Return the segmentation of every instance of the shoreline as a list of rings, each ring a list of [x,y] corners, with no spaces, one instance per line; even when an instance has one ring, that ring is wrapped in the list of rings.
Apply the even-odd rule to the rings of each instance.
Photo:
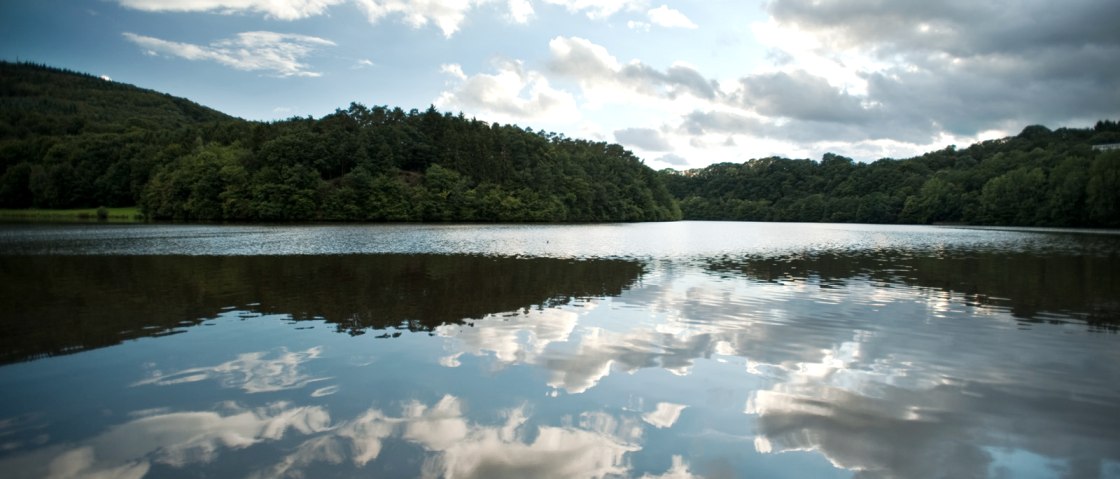
[[[101,222],[124,223],[139,223],[145,221],[144,216],[137,207],[117,207],[115,208],[85,208],[63,209],[42,209],[38,208],[20,209],[0,209],[0,220],[64,222]]]

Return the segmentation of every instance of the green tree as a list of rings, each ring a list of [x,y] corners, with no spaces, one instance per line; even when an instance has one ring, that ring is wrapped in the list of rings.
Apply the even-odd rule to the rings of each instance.
[[[1087,207],[1090,220],[1096,225],[1108,227],[1120,227],[1120,152],[1112,151],[1100,155],[1093,161],[1089,173],[1089,179],[1087,187]]]
[[[924,183],[918,193],[907,198],[901,214],[903,220],[908,222],[921,223],[960,221],[963,213],[962,197],[964,192],[963,188],[948,181],[939,175],[931,178]]]
[[[1039,224],[1039,213],[1043,204],[1041,194],[1045,191],[1046,177],[1041,168],[1019,168],[991,180],[983,187],[980,199],[982,216],[987,223],[1001,225],[1016,225],[1027,226]]]

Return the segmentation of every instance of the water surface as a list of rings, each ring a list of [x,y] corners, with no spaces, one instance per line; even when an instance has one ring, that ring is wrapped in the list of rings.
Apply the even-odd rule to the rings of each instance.
[[[951,477],[1120,477],[1120,235],[1099,233],[892,226],[683,222],[615,225],[386,225],[364,226],[21,225],[0,227],[0,391],[0,468],[10,477]]]

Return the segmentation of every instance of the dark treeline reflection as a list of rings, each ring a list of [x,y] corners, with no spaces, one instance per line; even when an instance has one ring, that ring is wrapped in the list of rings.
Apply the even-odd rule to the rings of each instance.
[[[1114,331],[1120,330],[1120,278],[1114,273],[1120,269],[1120,259],[1115,256],[1085,256],[1073,254],[1051,253],[970,251],[908,252],[892,250],[825,252],[775,257],[720,258],[709,262],[706,267],[714,273],[742,275],[753,280],[768,282],[816,281],[823,288],[844,286],[852,281],[865,281],[886,286],[899,284],[934,289],[963,296],[969,303],[1006,308],[1016,317],[1029,322],[1060,322],[1066,319],[1082,320],[1093,327]]]
[[[641,263],[619,260],[574,260],[430,255],[350,255],[342,256],[0,256],[0,302],[7,309],[0,317],[0,364],[111,345],[133,338],[167,334],[175,327],[197,324],[227,309],[291,315],[295,320],[322,319],[337,326],[339,331],[358,335],[369,329],[404,328],[415,331],[519,309],[563,304],[574,298],[616,296],[635,282],[643,272]]]

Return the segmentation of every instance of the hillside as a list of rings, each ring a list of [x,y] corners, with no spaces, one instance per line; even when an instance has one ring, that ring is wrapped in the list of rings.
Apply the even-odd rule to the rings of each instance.
[[[150,219],[274,221],[652,221],[679,219],[890,223],[954,223],[1033,226],[1120,227],[1120,150],[1100,150],[1093,146],[1120,142],[1120,124],[1105,120],[1088,129],[1027,127],[1017,136],[932,152],[914,158],[863,163],[828,153],[821,160],[765,158],[739,164],[723,163],[696,170],[654,172],[621,146],[487,122],[445,112],[353,104],[321,118],[296,118],[272,123],[243,121],[183,99],[83,74],[38,65],[0,63],[0,208],[63,208],[139,205]]]
[[[724,163],[685,172],[666,170],[661,173],[670,190],[680,202],[685,219],[769,221],[890,223],[961,223],[985,225],[1080,227],[1120,227],[1120,150],[1100,150],[1093,146],[1120,142],[1120,126],[1114,121],[1100,121],[1092,128],[1051,130],[1042,126],[1028,126],[1017,136],[981,142],[962,149],[952,147],[903,160],[883,159],[869,164],[827,153],[821,160],[769,158],[751,160],[741,164]]]
[[[585,141],[438,112],[433,107],[424,111],[357,104],[318,119],[299,118],[269,123],[242,121],[181,99],[81,74],[36,65],[4,63],[0,80],[0,208],[66,208],[70,207],[139,205],[150,218],[262,221],[654,221],[680,219],[679,209],[657,174],[619,145]]]
[[[35,207],[56,208],[134,205],[153,170],[176,155],[175,145],[189,144],[199,137],[213,137],[227,125],[243,122],[184,99],[84,74],[37,65],[0,62],[0,172],[0,207],[15,208]]]
[[[43,136],[119,133],[135,128],[151,130],[172,129],[209,122],[231,120],[229,116],[181,98],[112,81],[86,74],[36,65],[0,62],[0,129],[0,138],[4,139]]]

